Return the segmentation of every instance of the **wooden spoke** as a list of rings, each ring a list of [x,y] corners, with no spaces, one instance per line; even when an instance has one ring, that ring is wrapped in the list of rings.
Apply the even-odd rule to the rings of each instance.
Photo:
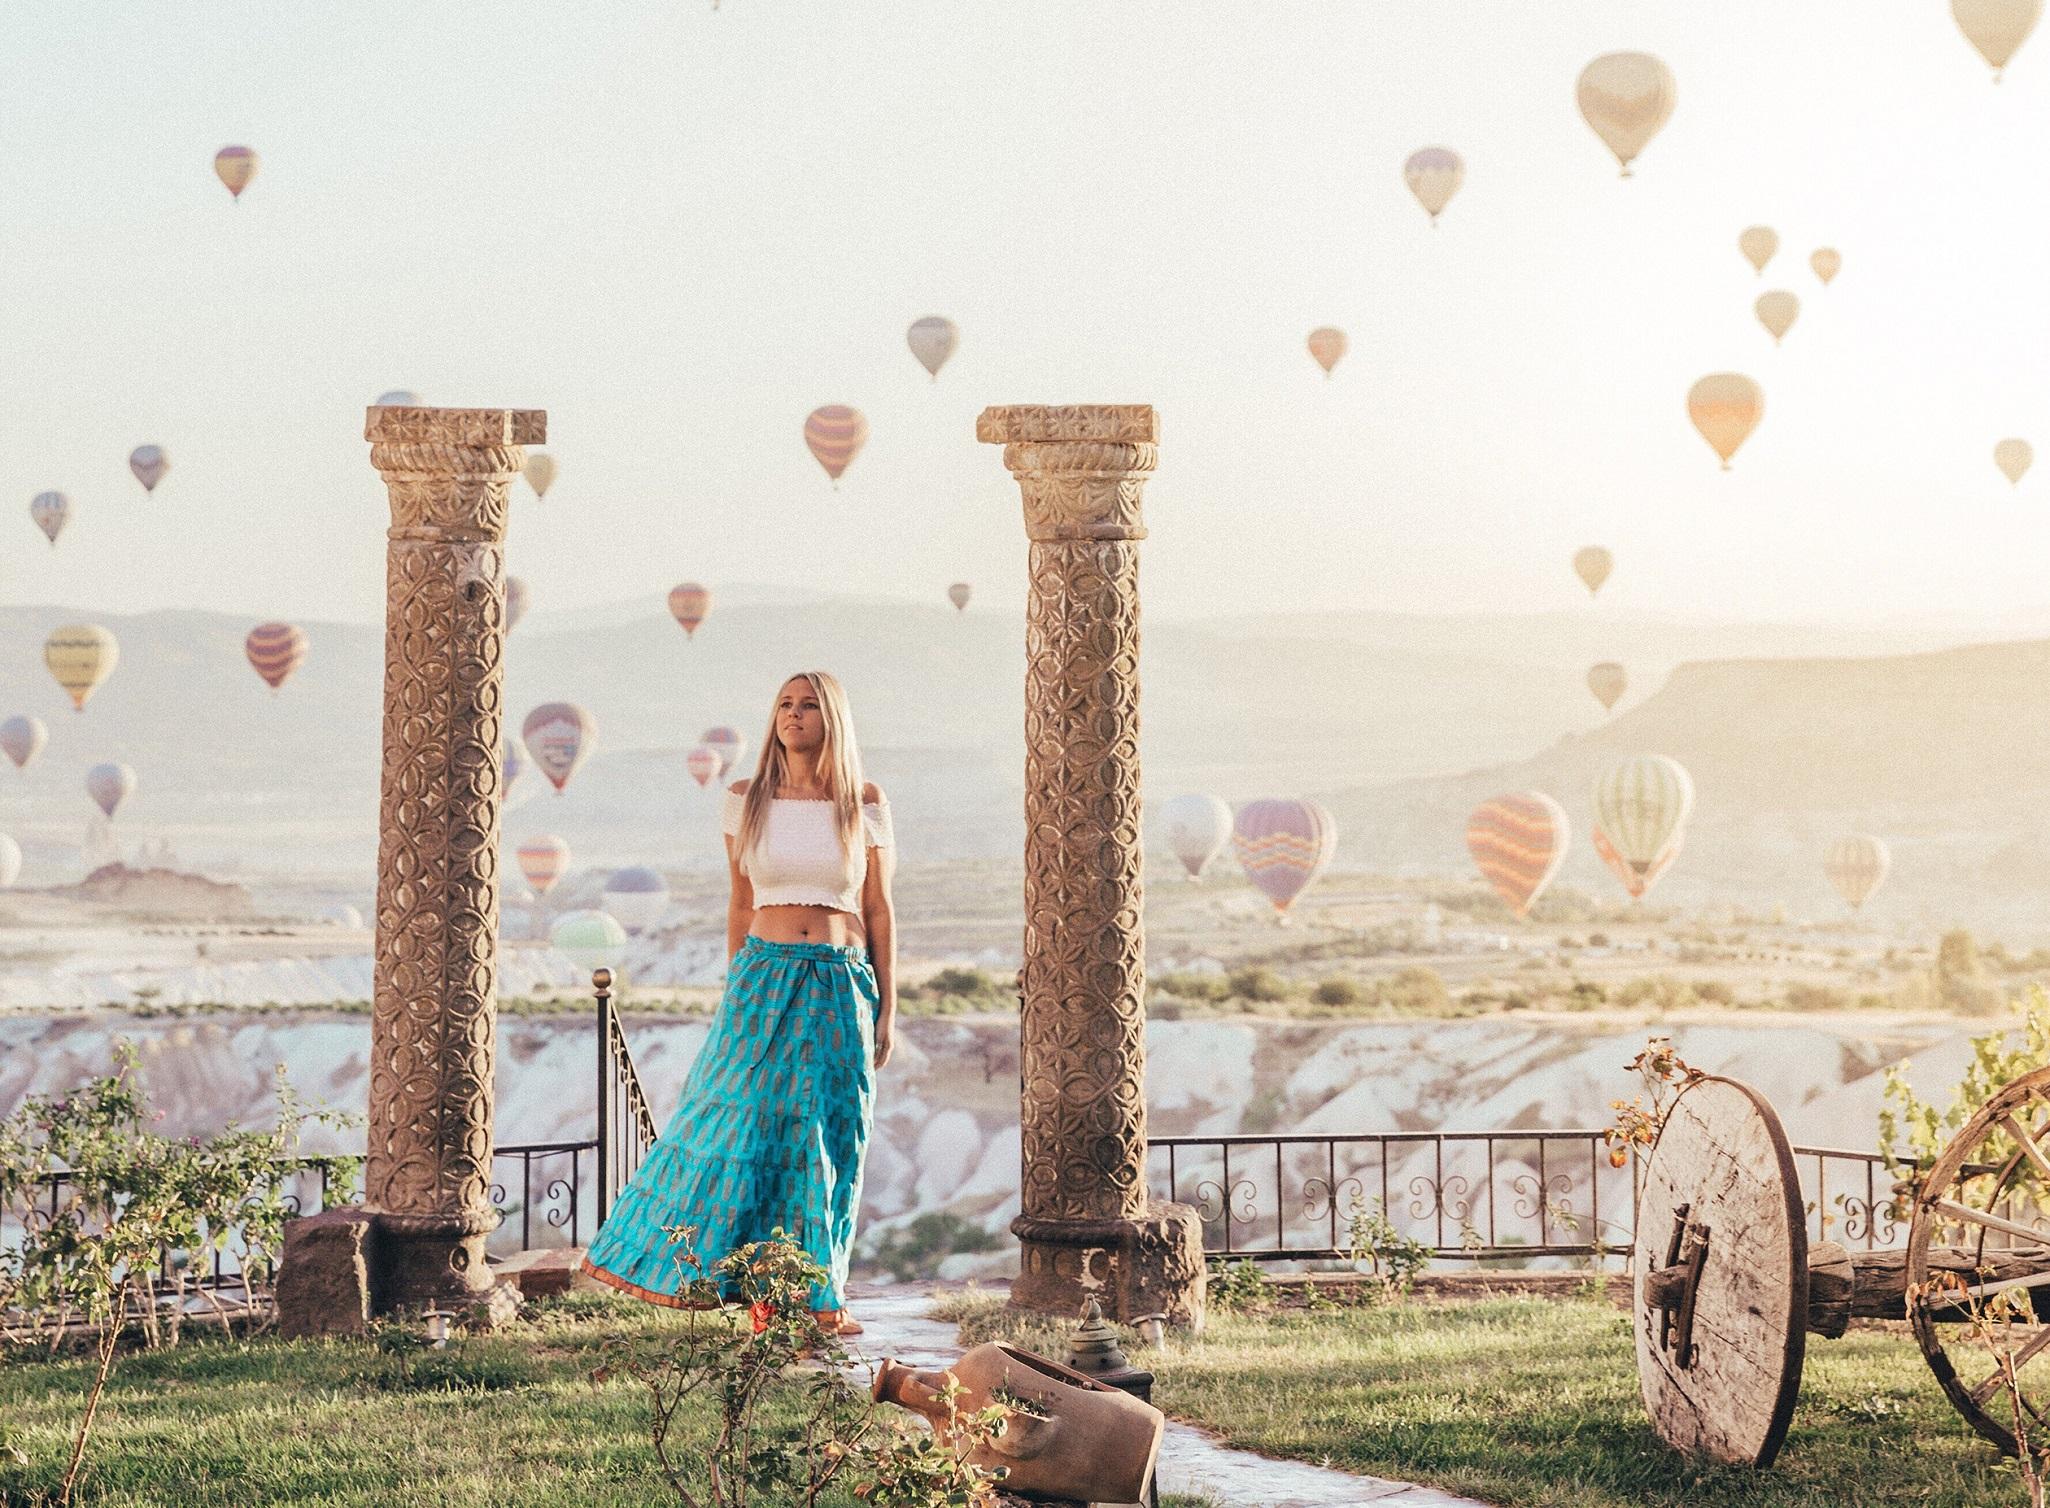
[[[2050,1160],[2041,1149],[2031,1133],[2022,1126],[2012,1114],[2005,1114],[2000,1117],[2000,1122],[2041,1175],[2050,1180]]]
[[[2050,1345],[2050,1324],[2036,1327],[2028,1340],[2013,1355],[2011,1364],[2018,1381],[2020,1370]],[[2006,1370],[1997,1370],[1973,1389],[1970,1396],[1975,1404],[1984,1404],[2006,1384]]]
[[[1937,1212],[1958,1220],[1979,1224],[1992,1229],[2040,1243],[2050,1234],[2040,1227],[2026,1225],[1986,1212],[1978,1211],[1949,1199],[1935,1199],[1927,1206]]]

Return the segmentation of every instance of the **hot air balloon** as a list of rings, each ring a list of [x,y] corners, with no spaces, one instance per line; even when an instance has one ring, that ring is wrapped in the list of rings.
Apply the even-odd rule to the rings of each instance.
[[[1818,279],[1827,287],[1842,268],[1842,254],[1835,249],[1826,247],[1818,249],[1811,254],[1810,265]]]
[[[19,877],[23,858],[19,844],[9,835],[0,834],[0,889],[11,888]]]
[[[835,404],[817,408],[806,419],[803,432],[806,443],[815,458],[835,484],[864,445],[869,433],[867,421],[858,411],[850,407]]]
[[[603,911],[579,910],[565,915],[556,922],[551,931],[551,941],[556,950],[566,955],[572,963],[588,973],[604,967],[617,973],[626,950],[627,933],[618,920]]]
[[[557,476],[558,467],[554,458],[545,452],[536,450],[528,452],[521,472],[538,498],[543,498]]]
[[[24,769],[31,763],[47,742],[48,733],[46,725],[39,719],[31,716],[16,714],[0,723],[0,748],[19,769]]]
[[[595,721],[584,708],[565,702],[549,702],[534,708],[527,716],[522,727],[522,738],[536,765],[560,794],[595,743]]]
[[[1640,876],[1646,874],[1685,826],[1695,798],[1692,779],[1679,763],[1663,755],[1639,755],[1618,762],[1596,780],[1593,795],[1596,824],[1622,859]]]
[[[958,611],[964,610],[970,599],[972,591],[971,584],[966,582],[954,582],[947,589],[948,598]]]
[[[2032,447],[2026,440],[2010,437],[1997,442],[1993,452],[1995,463],[2012,484],[2017,485],[2032,465],[2033,455]]]
[[[1796,295],[1787,290],[1772,290],[1760,295],[1753,306],[1760,322],[1773,337],[1777,346],[1799,315],[1799,301]]]
[[[701,737],[700,744],[713,751],[720,761],[718,775],[723,778],[735,765],[742,747],[742,740],[734,729],[724,726],[708,729]]]
[[[533,838],[520,845],[516,852],[517,862],[527,883],[537,896],[545,896],[559,880],[570,864],[571,852],[569,846],[563,839],[551,835]]]
[[[1612,709],[1627,688],[1627,678],[1624,666],[1616,662],[1598,662],[1590,667],[1586,679],[1590,690],[1606,710]]]
[[[1544,793],[1532,791],[1495,798],[1482,804],[1471,814],[1466,831],[1466,843],[1480,871],[1520,921],[1552,881],[1565,858],[1571,836],[1567,814],[1556,800]]]
[[[1827,877],[1854,912],[1883,884],[1890,867],[1890,851],[1881,839],[1866,835],[1848,835],[1832,844],[1825,858],[1824,869]]]
[[[1627,861],[1623,859],[1600,828],[1596,827],[1592,834],[1592,845],[1598,857],[1619,878],[1632,900],[1640,899],[1651,890],[1670,867],[1682,847],[1685,833],[1677,834],[1663,853],[1641,874]]]
[[[103,762],[90,767],[85,778],[85,787],[90,797],[109,819],[113,818],[117,809],[136,787],[135,772],[125,764],[114,762]]]
[[[214,171],[236,201],[255,175],[259,162],[258,154],[247,146],[229,145],[219,150],[214,159]]]
[[[1724,470],[1730,469],[1730,460],[1761,419],[1764,405],[1762,389],[1753,379],[1737,373],[1716,373],[1703,377],[1691,387],[1687,400],[1688,414],[1694,425],[1720,458]]]
[[[636,866],[615,871],[604,886],[602,898],[606,910],[631,934],[637,935],[654,929],[668,909],[670,898],[669,887],[661,875],[651,868]]]
[[[1670,69],[1660,59],[1644,53],[1618,52],[1598,56],[1582,71],[1577,83],[1577,102],[1584,119],[1618,159],[1622,177],[1632,176],[1632,163],[1670,117],[1676,100],[1676,81]]]
[[[1772,228],[1755,224],[1739,233],[1738,244],[1741,253],[1761,276],[1764,267],[1775,255],[1779,242],[1777,234]]]
[[[250,663],[260,677],[276,692],[304,661],[308,650],[307,636],[297,625],[281,622],[268,622],[258,626],[249,633],[245,642],[245,651]]]
[[[380,407],[394,406],[399,407],[415,407],[422,406],[422,400],[418,395],[410,390],[389,390],[379,396],[371,406]]]
[[[1411,154],[1404,164],[1403,179],[1427,214],[1433,227],[1441,213],[1457,192],[1463,179],[1463,161],[1455,151],[1441,147],[1425,147]]]
[[[503,736],[501,760],[501,795],[509,794],[514,784],[528,766],[528,760],[522,743],[508,733]]]
[[[951,320],[937,316],[928,316],[916,320],[907,331],[907,342],[913,354],[935,381],[940,370],[954,351],[958,342],[958,329]]]
[[[668,594],[668,606],[672,615],[689,637],[694,637],[694,632],[708,614],[711,604],[711,594],[707,588],[697,583],[686,582],[673,587]]]
[[[508,575],[505,580],[505,610],[506,632],[510,633],[524,615],[529,605],[529,588],[523,579]]]
[[[1312,330],[1307,339],[1307,349],[1328,377],[1335,366],[1346,354],[1348,343],[1345,333],[1336,327],[1325,326]]]
[[[703,788],[721,771],[722,763],[720,754],[710,747],[700,744],[692,749],[686,757],[686,767],[692,778]]]
[[[1967,39],[1992,68],[1995,82],[2000,80],[2005,66],[2030,35],[2041,15],[2043,0],[1950,0],[1953,16]]]
[[[1191,880],[1199,878],[1232,837],[1233,819],[1229,805],[1213,795],[1193,793],[1174,797],[1165,803],[1162,811],[1168,848],[1184,866]]]
[[[137,447],[131,454],[129,461],[130,469],[145,488],[146,493],[152,493],[169,469],[168,455],[161,446],[146,444]]]
[[[357,907],[346,903],[337,903],[321,908],[318,919],[329,925],[353,931],[362,929],[364,924],[363,915]]]
[[[56,630],[46,640],[45,653],[46,664],[56,681],[71,697],[77,710],[82,712],[87,700],[112,673],[118,663],[119,649],[114,634],[98,625],[70,625]]]
[[[1613,567],[1613,560],[1610,552],[1603,547],[1589,546],[1576,551],[1572,562],[1574,571],[1586,586],[1592,596],[1596,594],[1611,574]]]
[[[30,505],[31,520],[47,537],[53,546],[68,520],[70,505],[67,496],[59,491],[50,490],[36,494]]]
[[[1232,839],[1239,862],[1250,880],[1269,898],[1279,916],[1284,917],[1289,906],[1327,867],[1335,850],[1336,824],[1329,812],[1317,803],[1283,798],[1252,801],[1238,811]]]

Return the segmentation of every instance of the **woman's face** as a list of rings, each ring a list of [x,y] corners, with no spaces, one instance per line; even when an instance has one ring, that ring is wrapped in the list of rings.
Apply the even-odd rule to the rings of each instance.
[[[822,748],[825,736],[824,716],[816,692],[804,677],[794,677],[781,688],[776,709],[776,727],[778,739],[787,753],[813,753]]]

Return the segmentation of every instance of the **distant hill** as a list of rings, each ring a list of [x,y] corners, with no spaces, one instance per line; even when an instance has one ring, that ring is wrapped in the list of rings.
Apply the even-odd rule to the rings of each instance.
[[[1657,894],[1685,900],[1715,896],[1787,903],[1808,914],[1829,914],[1836,906],[1819,873],[1822,850],[1844,831],[1871,831],[1894,848],[1894,873],[1873,909],[1941,921],[1967,906],[2027,911],[2039,925],[2050,863],[2041,857],[2050,828],[2050,641],[2031,640],[1887,657],[1719,661],[1683,665],[1646,701],[1590,733],[1569,735],[1534,756],[1457,775],[1341,790],[1328,798],[1341,827],[1340,860],[1398,871],[1465,872],[1464,816],[1494,793],[1533,788],[1553,793],[1569,809],[1577,840],[1563,877],[1603,889],[1611,885],[1587,846],[1590,789],[1599,770],[1618,758],[1645,751],[1675,757],[1693,773],[1699,796],[1683,856]]]
[[[1595,751],[1664,733],[1669,718],[1726,721],[1726,713],[1669,708],[1748,708],[1782,683],[1814,688],[1781,699],[1835,707],[1827,726],[1894,727],[1888,661],[1729,662],[1770,644],[1787,653],[1895,650],[1936,628],[1733,627],[1614,616],[1591,607],[1587,615],[1429,617],[1366,613],[1147,622],[1144,634],[1144,760],[1153,797],[1202,788],[1236,801],[1269,794],[1341,791],[1347,860],[1461,869],[1458,832],[1441,821],[1469,789],[1551,780],[1578,814]],[[688,641],[657,599],[532,614],[508,643],[508,726],[545,699],[580,700],[598,721],[597,751],[562,797],[531,772],[516,786],[506,820],[510,838],[552,830],[570,840],[580,865],[717,863],[716,797],[687,780],[682,758],[707,726],[731,723],[753,745],[779,677],[802,666],[830,667],[850,685],[871,774],[892,790],[907,855],[943,859],[1014,858],[1021,846],[1023,622],[1014,611],[735,587]],[[0,713],[31,711],[51,726],[50,746],[25,774],[0,764],[0,826],[26,847],[25,885],[79,879],[85,769],[104,758],[132,763],[141,783],[115,825],[129,853],[143,836],[168,840],[181,866],[253,884],[283,876],[336,878],[361,888],[374,861],[382,631],[368,624],[305,622],[312,653],[281,693],[267,691],[242,658],[247,619],[203,610],[111,616],[58,607],[0,607]],[[121,665],[79,715],[42,669],[41,641],[53,626],[101,621],[120,637]],[[1719,823],[1711,803],[1757,812],[1733,793],[1817,728],[1781,717],[1746,745],[1729,734],[1729,780],[1701,767],[1704,836]],[[1586,659],[1627,647],[1637,697],[1655,688],[1673,656],[1717,661],[1682,667],[1665,690],[1606,726],[1582,679]],[[2005,694],[1990,691],[1957,717],[1998,720]],[[1922,774],[1904,766],[1891,789],[1915,792]],[[1438,780],[1449,770],[1535,771]],[[1935,706],[1933,691],[1900,693],[1914,708]],[[2023,741],[2027,716],[2000,731]]]

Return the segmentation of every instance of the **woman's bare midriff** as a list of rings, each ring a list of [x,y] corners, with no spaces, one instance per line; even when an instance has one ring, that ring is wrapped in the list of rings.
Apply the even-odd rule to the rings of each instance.
[[[852,914],[824,906],[791,904],[759,907],[754,911],[749,933],[765,941],[793,943],[802,942],[861,947],[866,943],[859,919]]]

